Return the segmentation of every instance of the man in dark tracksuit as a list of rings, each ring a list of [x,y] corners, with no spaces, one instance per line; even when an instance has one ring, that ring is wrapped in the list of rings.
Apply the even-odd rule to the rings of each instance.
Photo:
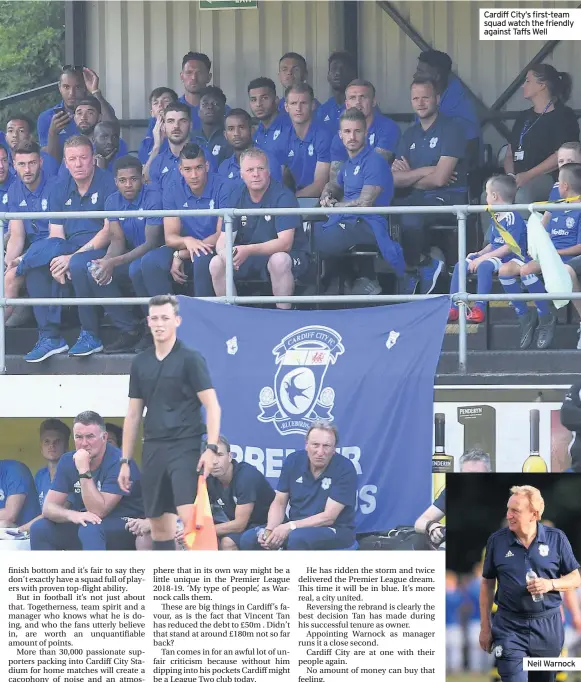
[[[573,472],[581,472],[581,440],[580,436],[581,428],[581,380],[572,385],[565,398],[561,408],[560,416],[562,425],[573,433],[573,439],[570,444],[569,449],[571,457],[571,468]]]
[[[540,519],[544,510],[544,502],[539,490],[531,486],[513,486],[507,508],[508,526],[492,534],[487,543],[480,594],[481,620],[480,644],[483,649],[494,653],[502,682],[552,682],[556,673],[546,670],[527,671],[523,669],[523,657],[559,657],[563,645],[564,633],[560,609],[562,601],[560,592],[576,589],[581,583],[580,566],[563,531],[540,524]],[[499,609],[491,616],[493,600]]]

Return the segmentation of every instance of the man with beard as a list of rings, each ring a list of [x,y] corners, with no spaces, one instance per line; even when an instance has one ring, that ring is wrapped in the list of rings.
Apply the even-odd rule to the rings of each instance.
[[[254,135],[254,145],[266,152],[276,155],[278,145],[277,141],[285,127],[290,125],[290,119],[278,113],[278,99],[274,82],[270,78],[260,77],[251,81],[248,86],[248,92],[251,112],[259,123]]]
[[[168,146],[164,149],[155,143],[144,171],[150,183],[155,184],[163,191],[166,183],[174,180],[179,160],[180,153],[189,140],[192,122],[190,106],[181,102],[176,102],[169,105],[164,112],[164,131]]]
[[[65,65],[59,78],[59,91],[63,100],[58,104],[46,110],[39,115],[37,123],[37,130],[40,146],[53,156],[59,163],[62,157],[64,141],[71,136],[81,132],[73,118],[77,103],[87,96],[91,96],[98,100],[103,116],[103,120],[116,120],[115,111],[103,96],[99,86],[99,76],[92,70],[87,67],[79,66]]]
[[[208,85],[212,79],[211,66],[211,61],[206,54],[197,52],[189,52],[182,58],[182,70],[180,73],[180,78],[184,86],[185,93],[179,99],[180,102],[188,106],[193,128],[199,128],[201,124],[199,113],[201,94]]]
[[[232,109],[225,119],[225,136],[226,140],[234,152],[230,157],[222,161],[218,169],[218,174],[227,180],[233,181],[231,184],[243,182],[240,177],[240,157],[243,151],[249,148],[253,145],[251,126],[251,117],[244,109]],[[282,182],[282,176],[281,167],[275,155],[269,152],[265,152],[268,158],[272,178],[278,182]]]
[[[48,178],[44,170],[40,147],[34,142],[28,142],[14,149],[14,162],[17,178],[8,191],[8,210],[12,212],[39,212],[48,210],[48,200],[52,189],[57,181],[54,176]],[[33,243],[47,238],[49,231],[49,220],[10,220],[10,236],[7,244],[5,260],[6,268],[4,277],[6,297],[18,298],[24,284],[24,278],[17,275],[17,268],[26,256],[26,252]],[[6,308],[7,326],[12,327],[20,326],[30,318],[30,311],[27,307],[22,306],[15,308]]]
[[[332,90],[333,94],[327,101],[319,106],[316,112],[317,120],[327,126],[332,135],[339,130],[339,119],[345,108],[345,89],[350,82],[357,77],[357,68],[352,56],[346,52],[335,52],[330,55],[328,62],[329,66],[327,80]]]
[[[307,82],[308,71],[305,58],[301,55],[295,52],[287,52],[280,58],[278,76],[283,89],[283,94],[290,86]],[[285,103],[285,96],[280,98],[278,108],[279,112],[284,115],[286,114]],[[314,107],[315,109],[321,104],[314,98]]]
[[[101,104],[95,97],[87,97],[80,101],[75,108],[74,121],[81,134],[89,138],[93,143],[94,157],[98,167],[106,169],[107,163],[102,154],[100,160],[97,156],[95,132],[99,124],[101,117]],[[119,125],[117,121],[106,121],[106,127],[101,129],[101,132],[107,131],[108,134],[104,137],[109,137],[109,132],[115,130],[117,131],[116,136],[118,149],[116,154],[119,156],[126,155],[128,152],[126,143],[119,138]],[[63,158],[63,160],[58,175],[60,181],[66,180],[70,176]],[[103,139],[101,136],[101,151],[103,151]]]

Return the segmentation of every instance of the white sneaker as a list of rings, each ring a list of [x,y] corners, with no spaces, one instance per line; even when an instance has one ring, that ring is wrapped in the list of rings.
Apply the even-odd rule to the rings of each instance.
[[[352,290],[352,295],[377,295],[381,293],[382,289],[377,280],[371,280],[365,277],[361,277],[356,279],[353,285]]]

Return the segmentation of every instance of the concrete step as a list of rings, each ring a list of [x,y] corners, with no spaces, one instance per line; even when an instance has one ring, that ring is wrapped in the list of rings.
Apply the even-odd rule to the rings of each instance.
[[[32,349],[38,340],[38,333],[37,328],[23,327],[17,328],[10,328],[6,330],[6,351],[7,355],[24,355]],[[100,337],[102,342],[106,345],[116,340],[120,332],[115,328],[111,326],[101,326],[99,332]],[[80,332],[80,327],[65,327],[63,330],[63,336],[70,347],[74,344],[78,337]]]
[[[467,359],[467,371],[472,374],[479,375],[497,374],[510,375],[530,375],[537,376],[555,374],[579,375],[581,368],[581,352],[574,349],[561,350],[549,349],[544,351],[530,350],[526,351],[514,350],[494,350],[469,352]],[[453,375],[458,373],[458,356],[456,352],[442,352],[437,371],[437,375]]]

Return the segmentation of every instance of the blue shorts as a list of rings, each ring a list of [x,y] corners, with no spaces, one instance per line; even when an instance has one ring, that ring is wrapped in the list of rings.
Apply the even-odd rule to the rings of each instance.
[[[504,682],[524,682],[533,678],[531,673],[523,670],[523,657],[558,657],[563,646],[564,638],[564,630],[560,610],[557,608],[533,617],[525,617],[500,609],[493,615],[492,622],[493,652],[497,665],[499,674]],[[535,671],[534,679],[549,681],[553,679],[554,673],[547,671]]]

